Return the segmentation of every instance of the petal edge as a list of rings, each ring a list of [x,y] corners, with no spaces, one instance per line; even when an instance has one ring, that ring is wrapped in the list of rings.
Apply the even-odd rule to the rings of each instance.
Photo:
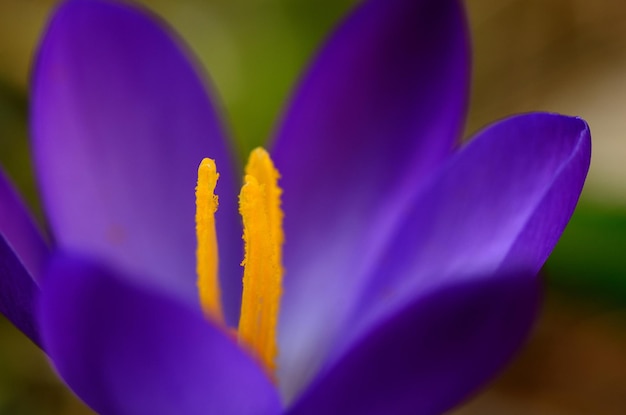
[[[274,415],[280,412],[280,404],[277,392],[261,368],[230,339],[225,332],[205,320],[199,311],[161,293],[129,285],[130,279],[82,258],[56,257],[46,276],[38,310],[44,344],[49,355],[59,373],[78,396],[99,413],[127,415],[171,414],[176,413],[204,415],[211,413],[263,414]]]

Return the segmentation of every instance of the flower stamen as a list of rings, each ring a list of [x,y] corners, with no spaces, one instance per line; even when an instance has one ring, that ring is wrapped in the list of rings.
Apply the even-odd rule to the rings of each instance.
[[[266,367],[272,374],[275,369],[275,362],[278,351],[276,337],[280,299],[282,291],[282,246],[284,238],[282,227],[283,213],[280,206],[280,197],[282,192],[277,183],[279,175],[266,151],[260,148],[252,151],[246,170],[245,182],[240,192],[240,213],[243,219],[244,230],[245,256],[242,263],[244,269],[242,303],[238,334],[239,342],[247,347]]]
[[[282,225],[281,195],[282,191],[278,186],[279,174],[266,151],[258,147],[251,153],[239,199],[239,210],[243,220],[244,259],[241,264],[244,268],[241,311],[237,334],[238,342],[264,365],[270,375],[275,373],[278,350],[276,339],[279,309],[282,290],[282,247],[284,240]],[[218,276],[218,254],[214,215],[218,205],[218,199],[214,192],[219,175],[213,160],[204,158],[198,169],[198,183],[196,189],[196,217],[198,289],[202,308],[207,317],[223,325],[224,321]]]
[[[195,192],[196,200],[196,214],[195,218],[196,226],[197,248],[196,254],[197,262],[197,282],[202,309],[207,317],[223,324],[224,319],[222,310],[218,277],[218,256],[217,241],[214,216],[218,206],[218,197],[213,193],[219,176],[213,159],[204,158],[198,169],[198,180]]]

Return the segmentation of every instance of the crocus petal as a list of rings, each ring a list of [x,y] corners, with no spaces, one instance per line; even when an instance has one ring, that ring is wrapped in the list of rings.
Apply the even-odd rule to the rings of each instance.
[[[357,247],[367,231],[382,221],[405,194],[407,186],[412,187],[435,168],[450,153],[462,127],[467,99],[469,66],[467,28],[461,4],[453,0],[370,0],[365,2],[344,22],[330,39],[305,77],[293,99],[273,147],[272,153],[282,177],[281,185],[284,189],[285,231],[285,286],[280,324],[281,366],[288,370],[295,369],[304,349],[320,349],[337,316],[342,314],[342,303],[360,281],[350,268],[358,253]],[[282,373],[283,383],[290,384],[289,373]]]
[[[21,199],[2,171],[0,169],[0,233],[4,238],[23,265],[32,279],[38,279],[42,273],[50,251],[42,235]]]
[[[360,263],[353,267],[362,282],[360,294],[351,293],[344,298],[344,306],[353,310],[344,321],[334,321],[341,328],[340,336],[335,336],[330,356],[319,350],[303,347],[304,365],[291,381],[302,386],[316,368],[308,362],[326,359],[327,364],[342,356],[371,326],[386,318],[434,287],[475,280],[478,274],[488,276],[496,273],[537,272],[544,262],[570,217],[580,194],[590,161],[590,132],[582,119],[551,114],[537,113],[513,117],[495,124],[482,132],[452,158],[422,188],[416,187],[413,196],[388,223],[388,230],[371,235],[372,240],[360,252]]]
[[[32,131],[36,163],[44,201],[55,236],[62,247],[93,255],[122,267],[137,275],[149,275],[159,284],[189,301],[196,302],[195,272],[194,191],[198,164],[204,156],[215,159],[221,174],[217,188],[221,205],[217,217],[221,272],[228,316],[237,316],[240,286],[241,232],[237,215],[236,182],[233,166],[216,114],[207,96],[204,83],[189,60],[189,55],[158,22],[147,14],[124,4],[102,1],[76,0],[67,2],[59,7],[48,27],[38,54],[33,81],[32,102]]]
[[[34,305],[35,297],[39,291],[37,285],[4,236],[0,234],[0,312],[16,327],[20,330],[36,344],[40,346],[39,335],[34,316]]]
[[[587,124],[579,118],[543,113],[533,113],[514,117],[498,122],[483,131],[449,161],[433,179],[405,208],[404,214],[397,217],[395,232],[388,233],[385,249],[362,252],[365,257],[362,278],[371,280],[354,311],[352,328],[365,327],[380,314],[401,306],[424,290],[435,285],[472,279],[477,275],[489,275],[496,272],[516,272],[521,269],[537,273],[547,258],[566,225],[577,203],[590,163],[590,134]],[[351,337],[345,334],[344,341]]]
[[[44,266],[49,256],[49,249],[26,208],[2,171],[0,171],[0,312],[7,317],[10,321],[36,344],[39,344],[38,333],[34,319],[33,301],[38,291],[36,279],[40,277]]]
[[[525,338],[535,315],[539,296],[538,282],[532,274],[500,275],[476,283],[467,282],[436,290],[415,300],[401,311],[379,325],[342,360],[309,389],[295,405],[289,415],[325,414],[329,415],[354,413],[373,415],[396,414],[410,414],[431,415],[444,413],[476,390],[479,385],[491,378],[510,358]]]
[[[166,296],[130,285],[128,278],[83,260],[68,258],[55,258],[43,284],[39,313],[42,336],[46,349],[58,372],[79,397],[99,413],[124,415],[183,414],[187,415],[226,414],[276,414],[281,412],[277,392],[259,365],[243,352],[226,332],[209,323],[195,308]]]

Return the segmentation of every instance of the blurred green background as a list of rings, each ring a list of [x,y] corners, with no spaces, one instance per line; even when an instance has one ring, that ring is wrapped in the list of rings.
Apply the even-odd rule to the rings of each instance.
[[[493,385],[454,414],[459,415],[486,414],[566,415],[581,414],[622,414],[626,413],[626,232],[626,116],[622,113],[626,103],[626,3],[609,0],[588,1],[584,0],[475,0],[467,2],[473,40],[474,62],[472,97],[466,136],[493,120],[517,112],[544,110],[583,116],[590,124],[594,141],[592,167],[579,208],[545,269],[546,308],[528,345],[514,363]],[[241,155],[267,139],[289,92],[317,46],[346,11],[355,4],[355,0],[145,0],[141,2],[168,21],[190,45],[212,77]],[[51,0],[0,0],[0,162],[41,218],[29,157],[27,135],[28,81],[33,50],[55,2]],[[0,316],[0,414],[86,414],[91,413],[57,381],[41,352]]]

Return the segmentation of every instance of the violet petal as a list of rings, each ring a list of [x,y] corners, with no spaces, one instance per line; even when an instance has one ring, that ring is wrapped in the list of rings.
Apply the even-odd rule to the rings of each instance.
[[[27,208],[3,172],[0,169],[0,233],[5,239],[24,266],[32,279],[39,279],[50,253],[50,250]]]
[[[0,312],[15,326],[36,344],[40,345],[38,331],[34,315],[34,302],[39,290],[36,280],[41,277],[43,269],[49,257],[49,249],[42,236],[22,201],[0,169]]]
[[[440,284],[475,279],[475,275],[490,275],[494,273],[514,273],[520,270],[537,273],[559,238],[576,206],[590,163],[590,134],[587,124],[579,118],[543,113],[533,113],[509,118],[496,123],[481,132],[449,161],[424,189],[406,206],[389,233],[378,235],[373,247],[382,246],[380,239],[384,239],[384,249],[364,251],[361,277],[370,281],[354,312],[351,327],[355,333],[383,314],[418,296],[424,290]],[[350,334],[344,332],[343,342],[349,341]]]
[[[330,326],[344,313],[342,306],[345,298],[356,292],[360,282],[351,270],[353,263],[361,259],[358,247],[368,229],[385,220],[389,213],[405,196],[407,187],[413,187],[438,166],[451,151],[462,129],[468,93],[469,61],[467,29],[461,4],[457,1],[439,0],[371,0],[365,2],[338,28],[317,57],[293,98],[271,152],[282,177],[285,218],[285,285],[280,324],[280,366],[287,369],[280,374],[284,384],[292,385],[291,372],[301,372],[300,362],[309,361],[308,351],[324,351],[339,328]]]
[[[74,0],[61,4],[48,26],[38,53],[33,79],[32,104],[32,131],[36,165],[50,224],[61,247],[89,254],[122,267],[134,275],[151,276],[151,282],[165,287],[191,303],[198,303],[195,276],[194,192],[198,165],[203,157],[215,158],[220,174],[217,190],[221,205],[216,218],[220,251],[220,272],[227,315],[232,322],[238,314],[240,291],[241,230],[237,213],[237,181],[229,150],[215,111],[207,95],[204,81],[190,61],[190,54],[155,18],[126,4],[93,0]]]
[[[131,286],[129,278],[85,260],[70,258],[57,258],[52,264],[43,284],[39,313],[43,341],[56,369],[74,392],[98,413],[127,415],[182,414],[279,414],[280,406],[277,391],[259,365],[243,352],[228,334],[207,321],[198,310],[143,286]]]
[[[468,281],[438,289],[415,300],[401,311],[378,325],[340,361],[314,384],[295,405],[289,415],[325,414],[329,415],[355,413],[366,415],[403,414],[435,415],[443,413],[457,405],[483,383],[493,377],[511,357],[526,337],[537,310],[539,289],[538,282],[532,274],[500,275],[488,279],[480,278],[478,283]]]
[[[37,345],[40,346],[39,333],[34,314],[34,304],[36,296],[39,292],[39,288],[25,267],[4,237],[0,234],[0,311],[14,326],[20,330]]]
[[[374,325],[394,314],[427,291],[452,284],[475,281],[477,277],[521,272],[537,273],[563,230],[573,211],[581,191],[590,162],[590,134],[587,124],[582,119],[543,113],[534,113],[508,118],[486,129],[448,161],[426,185],[415,189],[412,199],[398,210],[398,215],[390,217],[386,229],[375,227],[369,237],[370,245],[359,251],[361,262],[352,270],[364,282],[359,296],[354,291],[344,298],[344,306],[353,310],[340,321],[335,316],[335,324],[341,327],[341,335],[334,339],[330,356],[313,349],[303,349],[304,362],[323,357],[328,365],[340,358]],[[292,380],[301,388],[312,375],[311,365],[304,367]],[[325,298],[325,294],[319,293],[318,298]]]

